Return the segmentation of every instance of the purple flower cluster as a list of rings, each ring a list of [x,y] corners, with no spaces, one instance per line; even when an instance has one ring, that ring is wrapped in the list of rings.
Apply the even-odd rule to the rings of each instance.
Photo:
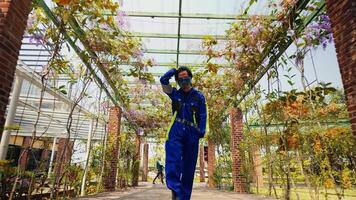
[[[322,45],[324,49],[327,47],[328,43],[332,43],[333,41],[332,30],[330,20],[328,16],[326,15],[321,15],[317,21],[308,26],[305,30],[304,35],[304,39],[306,42],[308,46],[314,46]]]
[[[126,114],[126,118],[127,117],[129,121],[136,123],[139,127],[144,128],[155,128],[159,127],[159,123],[157,122],[144,111],[143,110],[129,109]]]
[[[43,34],[39,33],[33,33],[35,34],[30,34],[29,39],[29,43],[31,44],[35,44],[37,46],[43,44],[44,40],[44,38]]]
[[[126,19],[125,19],[127,15],[124,11],[117,11],[116,22],[119,27],[123,29],[128,29],[129,27],[129,25]]]
[[[254,37],[257,37],[263,30],[263,26],[260,24],[257,25],[252,27],[251,31],[251,35]]]

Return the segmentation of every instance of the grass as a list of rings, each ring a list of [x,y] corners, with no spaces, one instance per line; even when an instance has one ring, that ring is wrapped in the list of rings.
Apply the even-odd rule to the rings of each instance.
[[[311,200],[308,189],[304,187],[299,187],[297,188],[292,188],[291,195],[291,199],[294,200],[298,200],[298,195],[300,200]],[[329,188],[325,193],[324,189],[319,192],[319,200],[338,200],[338,198],[334,190]],[[347,189],[349,190],[345,190],[344,194],[345,194],[344,200],[356,200],[356,189]],[[258,195],[268,196],[268,188],[259,188],[259,192]],[[277,187],[276,190],[278,197],[278,198],[282,199],[283,195],[283,189]],[[256,187],[251,187],[251,192],[257,195],[257,191]],[[326,198],[325,194],[327,192],[327,196]],[[272,194],[274,195],[274,193],[272,190]]]

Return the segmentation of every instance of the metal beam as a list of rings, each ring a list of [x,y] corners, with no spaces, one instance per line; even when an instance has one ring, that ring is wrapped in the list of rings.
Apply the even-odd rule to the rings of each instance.
[[[193,68],[201,68],[206,64],[202,63],[180,63],[181,66],[185,66]],[[153,68],[154,66],[158,66],[167,67],[173,66],[177,65],[173,62],[157,62],[159,63],[154,63]],[[119,66],[122,65],[126,65],[128,66],[137,64],[135,62],[125,63],[124,62],[119,65]],[[226,63],[227,64],[220,64],[218,65],[222,67],[223,68],[227,68],[231,67],[230,65]]]
[[[177,41],[177,48],[176,63],[176,64],[177,69],[180,65],[179,64],[179,56],[180,46],[181,28],[182,6],[182,0],[179,0],[179,6],[178,21],[178,33],[177,38],[178,36]]]
[[[320,124],[325,125],[350,125],[350,121],[347,119],[340,119],[336,121],[326,121],[320,122]],[[282,123],[277,123],[275,124],[270,124],[269,123],[268,128],[280,127],[286,125]],[[256,123],[257,124],[250,124],[246,125],[249,126],[251,128],[258,128],[265,127],[263,126],[265,125]],[[302,126],[307,126],[311,124],[307,122],[306,122],[299,122],[298,124]]]
[[[176,50],[166,49],[147,49],[143,51],[144,53],[153,54],[177,54],[177,52]],[[184,55],[182,54],[187,55],[202,55],[202,57],[205,53],[204,51],[198,50],[181,50],[180,49],[179,54]]]
[[[271,16],[265,15],[248,15],[250,16],[242,15],[225,15],[227,14],[222,15],[205,13],[180,13],[182,14],[177,13],[157,12],[139,12],[129,11],[124,13],[130,17],[140,17],[161,18],[175,18],[196,19],[204,19],[208,20],[212,19],[223,20],[248,20],[253,17],[269,17]]]
[[[173,39],[177,39],[178,37],[178,35],[177,34],[157,33],[148,33],[132,32],[131,37],[148,38],[160,38]],[[182,39],[203,39],[204,37],[205,36],[209,34],[206,34],[205,35],[199,34],[181,34],[180,37]],[[214,38],[218,40],[227,40],[226,36],[222,35],[210,35]]]

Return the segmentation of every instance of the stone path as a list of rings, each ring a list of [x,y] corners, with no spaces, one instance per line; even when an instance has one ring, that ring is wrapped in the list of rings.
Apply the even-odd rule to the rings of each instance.
[[[163,185],[159,184],[154,185],[147,183],[140,183],[140,186],[126,191],[110,192],[106,193],[102,193],[97,195],[78,198],[78,200],[91,200],[98,199],[102,200],[106,199],[111,200],[171,200],[171,194],[169,190]],[[275,200],[272,198],[262,197],[254,195],[246,194],[238,194],[231,192],[226,192],[208,189],[205,186],[205,184],[195,184],[194,187],[192,196],[191,200]]]

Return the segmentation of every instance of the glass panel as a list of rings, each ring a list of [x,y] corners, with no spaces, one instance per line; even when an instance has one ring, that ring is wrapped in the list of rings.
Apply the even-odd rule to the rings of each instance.
[[[124,17],[127,21],[128,25],[128,30],[132,32],[148,33],[171,34],[177,34],[178,29],[177,26],[177,19],[171,18],[161,18],[141,17]]]
[[[177,46],[177,39],[157,38],[142,38],[143,48],[147,50],[153,49],[158,50],[156,49],[167,50],[176,50]]]
[[[150,12],[170,12],[168,13],[174,12],[178,12],[179,6],[179,0],[149,0],[151,1],[143,0],[124,0],[126,1],[121,0],[117,2],[121,2],[122,8],[122,10],[127,11],[131,11]]]
[[[244,10],[248,5],[249,1],[233,0],[196,0],[192,1],[184,0],[182,4],[182,12],[185,13],[206,13],[218,15],[238,15],[242,14]],[[257,1],[257,3],[251,7],[250,12],[252,14],[265,14],[267,10],[268,1]]]
[[[181,33],[184,34],[194,34],[203,35],[207,34],[216,35],[223,35],[225,34],[225,30],[229,28],[229,23],[233,23],[233,20],[210,19],[209,20],[205,19],[189,19],[183,18],[181,23]]]

